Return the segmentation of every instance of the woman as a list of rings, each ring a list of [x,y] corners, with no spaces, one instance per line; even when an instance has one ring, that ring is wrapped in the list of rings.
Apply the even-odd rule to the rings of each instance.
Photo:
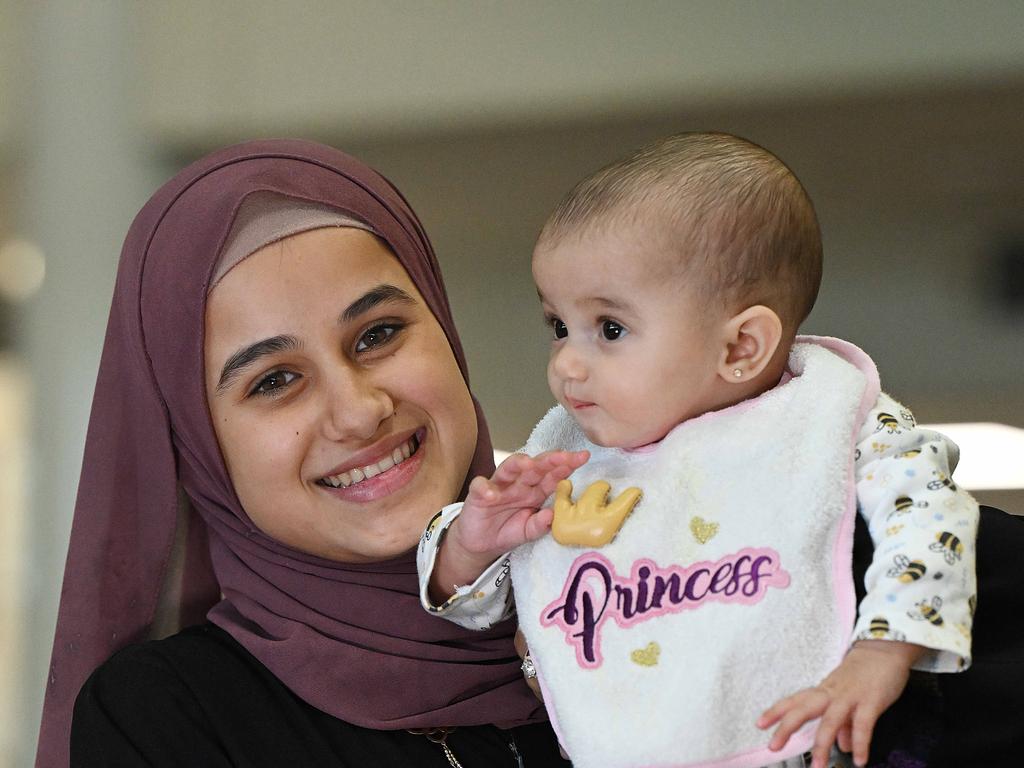
[[[37,765],[67,765],[70,728],[71,764],[236,765],[563,765],[541,707],[523,682],[508,623],[487,633],[470,633],[425,615],[419,608],[412,550],[432,513],[461,494],[469,478],[493,470],[487,427],[468,389],[465,365],[434,255],[418,220],[399,193],[375,171],[330,148],[298,141],[260,141],[218,151],[185,169],[156,193],[136,218],[124,246],[92,412],[55,641]],[[161,641],[139,644],[150,635],[161,590],[187,624],[208,615],[208,622]],[[189,502],[183,577],[164,582],[180,499]]]

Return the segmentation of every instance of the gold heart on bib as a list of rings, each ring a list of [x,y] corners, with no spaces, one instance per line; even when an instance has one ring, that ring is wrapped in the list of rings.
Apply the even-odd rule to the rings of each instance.
[[[719,529],[719,524],[714,522],[707,522],[702,517],[696,516],[690,520],[690,530],[694,537],[699,543],[704,544],[711,540],[717,533]]]
[[[660,652],[660,646],[655,642],[650,642],[645,648],[633,650],[630,655],[631,660],[638,665],[650,667],[657,665]]]

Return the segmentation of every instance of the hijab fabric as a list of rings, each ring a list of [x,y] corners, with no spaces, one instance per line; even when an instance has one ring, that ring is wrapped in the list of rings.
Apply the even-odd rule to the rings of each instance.
[[[523,683],[509,621],[487,632],[472,632],[430,616],[419,607],[414,552],[380,563],[338,563],[293,550],[258,531],[240,505],[226,471],[206,404],[203,352],[205,301],[240,207],[252,195],[284,196],[311,210],[330,209],[361,222],[389,245],[444,330],[464,377],[468,375],[435,256],[422,226],[402,195],[382,176],[353,158],[325,146],[297,140],[262,140],[226,148],[193,163],[158,190],[134,219],[122,251],[88,431],[44,707],[37,766],[66,766],[73,701],[87,676],[119,647],[148,638],[174,538],[180,488],[191,504],[183,581],[167,593],[179,595],[182,624],[208,618],[231,634],[299,697],[331,715],[366,728],[393,729],[496,723],[511,725],[544,719],[541,708]],[[494,470],[486,422],[477,404],[478,441],[467,479]]]

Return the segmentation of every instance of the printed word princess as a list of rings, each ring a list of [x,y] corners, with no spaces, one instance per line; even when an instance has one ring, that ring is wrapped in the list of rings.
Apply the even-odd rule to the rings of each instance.
[[[694,609],[710,601],[755,605],[763,598],[769,587],[784,589],[789,586],[790,576],[781,566],[778,552],[768,548],[747,548],[714,562],[701,562],[685,567],[674,565],[662,569],[649,559],[635,560],[629,579],[619,576],[608,559],[595,551],[581,556],[574,562],[561,597],[544,608],[540,622],[545,626],[557,626],[565,633],[566,641],[575,647],[577,662],[583,668],[595,668],[601,666],[600,629],[609,617],[624,628],[660,615]]]

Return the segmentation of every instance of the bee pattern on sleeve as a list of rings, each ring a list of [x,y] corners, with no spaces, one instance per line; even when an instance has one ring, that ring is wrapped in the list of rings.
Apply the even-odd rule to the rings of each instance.
[[[514,610],[509,574],[510,566],[507,553],[500,557],[490,566],[470,585],[452,585],[454,592],[441,606],[433,604],[429,595],[429,579],[446,532],[461,511],[463,505],[459,502],[447,506],[432,518],[420,540],[417,550],[417,565],[421,605],[430,613],[441,616],[465,628],[477,630],[487,629],[512,615]]]
[[[858,506],[869,527],[875,547],[874,559],[865,576],[866,595],[858,609],[859,617],[853,633],[854,639],[892,639],[919,644],[930,649],[915,666],[923,671],[948,672],[963,670],[970,664],[970,630],[976,598],[974,548],[978,517],[977,502],[952,481],[952,472],[959,455],[957,446],[938,432],[918,428],[910,411],[883,393],[862,425],[854,453]],[[461,504],[451,504],[431,520],[418,548],[421,602],[427,610],[470,629],[486,629],[511,615],[515,609],[509,587],[507,555],[499,558],[471,585],[458,586],[452,596],[441,606],[432,605],[426,588],[444,533],[460,512]],[[930,615],[948,616],[941,625],[920,619]],[[943,605],[940,613],[932,599]]]
[[[910,411],[883,393],[863,424],[854,453],[857,494],[861,513],[868,523],[875,547],[874,559],[865,576],[866,595],[860,606],[854,639],[893,639],[919,644],[930,649],[914,667],[925,671],[948,672],[963,670],[970,664],[970,630],[976,593],[974,550],[978,519],[978,504],[951,477],[960,453],[956,445],[941,434],[918,427]]]
[[[887,571],[887,576],[895,578],[904,583],[910,583],[918,580],[924,577],[927,573],[927,567],[922,561],[918,560],[911,561],[906,555],[896,555],[893,559],[894,567]]]

